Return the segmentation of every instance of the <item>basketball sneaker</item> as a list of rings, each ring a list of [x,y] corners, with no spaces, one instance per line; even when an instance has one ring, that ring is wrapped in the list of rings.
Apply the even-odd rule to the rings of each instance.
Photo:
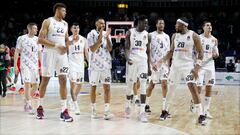
[[[135,100],[135,105],[140,106],[140,100],[138,99]]]
[[[18,94],[24,94],[25,91],[24,88],[20,88],[18,92],[20,93]]]
[[[61,111],[60,118],[60,120],[67,122],[73,122],[73,118],[69,115],[68,110],[69,109],[65,109],[62,113]]]
[[[104,118],[105,120],[109,120],[113,118],[115,116],[109,112],[111,111],[106,111],[108,112],[104,112]]]
[[[91,118],[96,119],[98,118],[96,110],[92,110]]]
[[[125,116],[126,118],[130,118],[131,113],[131,109],[128,105],[126,108],[125,106]]]
[[[145,111],[147,114],[151,114],[150,106],[148,105],[145,106]]]
[[[198,119],[198,124],[200,124],[204,126],[207,124],[206,116],[202,115],[200,115]]]
[[[140,121],[144,123],[148,122],[147,116],[146,116],[145,112],[141,112],[143,113],[140,113],[139,117]]]
[[[32,106],[27,103],[25,103],[24,107],[24,111],[28,113],[33,115],[34,114],[34,110],[33,110]]]
[[[160,120],[164,121],[165,120],[168,118],[172,117],[171,116],[168,112],[169,111],[163,110],[162,109],[162,114],[160,116]]]
[[[38,90],[34,92],[32,97],[35,99],[38,99],[40,97],[39,92]]]
[[[16,91],[16,87],[9,87],[8,90],[15,92]]]
[[[213,117],[208,110],[206,114],[205,113],[206,118],[211,119],[213,119]]]
[[[80,115],[80,110],[78,106],[73,107],[76,109],[74,111],[75,115]]]
[[[37,109],[37,119],[43,119],[44,117],[44,111],[42,106],[39,106]]]

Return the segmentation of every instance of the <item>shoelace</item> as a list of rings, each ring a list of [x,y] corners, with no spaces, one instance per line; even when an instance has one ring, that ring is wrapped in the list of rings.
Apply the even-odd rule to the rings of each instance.
[[[66,109],[63,113],[66,118],[70,118],[69,114],[67,110]]]

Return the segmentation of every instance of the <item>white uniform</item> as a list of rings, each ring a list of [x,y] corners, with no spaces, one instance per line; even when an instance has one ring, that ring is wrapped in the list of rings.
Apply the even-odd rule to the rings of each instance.
[[[69,64],[69,77],[71,81],[76,83],[80,83],[84,82],[84,51],[87,44],[87,42],[86,38],[85,38],[80,35],[79,36],[79,40],[77,42],[73,42],[73,38],[71,35],[69,38],[71,45],[69,47],[69,52],[68,56]]]
[[[37,44],[38,39],[36,36],[32,37],[29,37],[28,34],[26,34],[19,37],[18,36],[16,48],[20,50],[21,52],[20,60],[21,62],[21,70],[24,82],[35,83],[39,83],[39,74],[38,57],[38,52],[42,50],[42,46],[39,44]]]
[[[106,31],[103,31],[102,45],[94,52],[89,51],[89,76],[90,84],[93,85],[97,85],[101,80],[101,83],[106,84],[110,84],[111,82],[111,75],[112,61],[110,53],[107,49],[106,46],[107,46]],[[87,38],[89,48],[94,45],[97,41],[99,36],[99,32],[94,29],[95,30],[90,30],[92,31],[88,33]],[[111,44],[112,46],[112,44],[110,36],[108,37],[110,40]]]
[[[174,50],[172,60],[172,66],[171,64],[169,79],[170,83],[180,83],[181,78],[183,77],[186,81],[187,83],[191,82],[195,83],[195,81],[192,75],[190,74],[192,69],[194,68],[194,61],[195,57],[194,50],[195,50],[193,38],[193,34],[194,32],[190,30],[188,30],[187,33],[184,34],[176,33],[174,41]]]
[[[42,72],[42,76],[49,77],[51,77],[54,73],[55,70],[57,74],[58,75],[65,75],[68,73],[69,67],[67,53],[66,53],[62,55],[54,48],[49,48],[45,46],[44,49],[43,53]],[[57,43],[61,45],[66,46],[65,42],[65,38],[66,34],[68,31],[68,26],[66,22],[64,20],[58,21],[53,17],[50,17],[50,23],[48,28],[48,32],[45,38],[55,43]]]
[[[151,62],[156,65],[159,61],[159,60],[165,56],[170,49],[170,40],[169,36],[165,33],[159,34],[157,31],[153,31],[155,32],[150,33],[151,39],[151,48],[150,50]],[[153,83],[157,83],[161,80],[166,80],[168,79],[169,67],[168,63],[166,62],[167,63],[163,63],[158,70],[159,71],[154,71],[152,68],[152,64],[151,66],[151,70],[152,72],[151,77],[151,81],[152,79]]]
[[[212,36],[208,38],[203,35],[205,34],[201,34],[200,37],[204,54],[202,67],[199,74],[198,84],[196,85],[201,86],[203,85],[203,81],[205,80],[205,84],[211,86],[215,84],[215,66],[212,54],[214,53],[218,53],[217,43],[217,39],[213,36]]]
[[[129,58],[133,63],[132,65],[128,65],[127,74],[127,80],[130,81],[137,82],[137,78],[142,78],[147,79],[148,67],[148,63],[147,61],[148,57],[146,52],[147,48],[148,40],[148,32],[144,30],[143,32],[137,32],[135,27],[129,30],[131,34],[130,37],[130,47]]]

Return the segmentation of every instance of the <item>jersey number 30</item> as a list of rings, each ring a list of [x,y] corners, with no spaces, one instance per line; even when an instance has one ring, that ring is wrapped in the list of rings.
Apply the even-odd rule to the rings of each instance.
[[[136,40],[135,41],[135,46],[141,46],[142,45],[142,41]]]

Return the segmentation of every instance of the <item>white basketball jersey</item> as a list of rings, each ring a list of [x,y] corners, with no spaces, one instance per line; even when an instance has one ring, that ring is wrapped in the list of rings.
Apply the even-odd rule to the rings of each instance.
[[[217,47],[217,39],[213,36],[211,34],[211,37],[208,37],[208,38],[203,35],[205,34],[201,34],[200,37],[203,50],[204,54],[203,61],[203,66],[207,66],[207,67],[209,66],[214,67],[214,60],[212,59],[213,55],[213,52],[216,51]]]
[[[137,28],[133,28],[131,29],[130,30],[130,34],[131,32],[130,39],[130,48],[129,59],[130,59],[134,62],[139,62],[147,60],[148,57],[146,52],[147,48],[148,40],[148,32],[144,30],[143,32],[139,32],[135,29]]]
[[[71,43],[71,45],[69,47],[69,55],[68,53],[69,63],[70,71],[79,72],[84,72],[84,53],[85,45],[87,44],[86,42],[86,38],[85,38],[80,35],[79,36],[79,40],[77,42],[73,42],[73,36],[70,36],[69,39]]]
[[[184,34],[176,33],[175,38],[173,42],[174,42],[174,50],[172,64],[176,67],[186,67],[190,65],[192,66],[194,65],[194,61],[195,57],[194,50],[195,50],[193,38],[193,31],[189,30],[188,31],[188,32]]]
[[[51,41],[55,43],[59,43],[61,45],[66,46],[65,43],[65,37],[66,33],[68,30],[68,26],[66,22],[64,20],[58,21],[53,17],[50,17],[50,23],[48,28],[48,32],[46,38]],[[52,48],[45,47],[44,50],[45,51],[53,51],[55,50],[56,52],[56,49]]]
[[[159,60],[165,56],[170,49],[170,39],[168,35],[163,32],[164,33],[160,34],[156,31],[155,31],[151,33],[150,32],[151,40],[151,48],[150,52],[151,56],[151,62],[155,63],[155,65],[158,61],[159,63]]]
[[[103,36],[101,45],[95,52],[89,51],[89,69],[92,70],[97,70],[99,71],[108,70],[112,68],[111,56],[109,51],[108,51],[106,47],[107,47],[106,31],[103,31]],[[90,32],[89,32],[87,36],[88,46],[90,47],[94,45],[97,41],[99,36],[99,32],[95,29]],[[111,37],[109,36],[110,41],[112,44],[111,40]]]
[[[36,36],[32,37],[29,37],[28,34],[26,34],[19,37],[18,36],[16,48],[20,50],[21,51],[21,55],[20,59],[21,63],[21,68],[26,68],[30,70],[38,70],[38,52],[41,51],[42,47],[40,44],[37,44],[38,38]]]

